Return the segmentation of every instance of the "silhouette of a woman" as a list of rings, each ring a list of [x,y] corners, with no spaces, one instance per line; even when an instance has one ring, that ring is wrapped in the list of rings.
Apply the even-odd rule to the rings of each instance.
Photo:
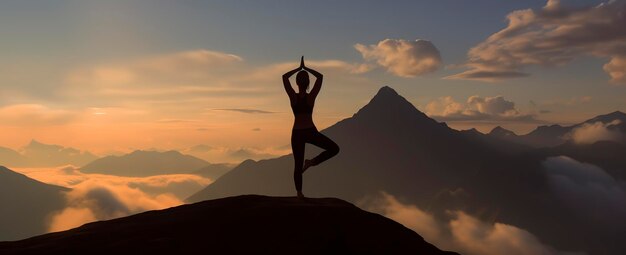
[[[291,139],[291,143],[295,164],[293,177],[298,198],[304,198],[302,191],[302,175],[308,168],[319,164],[338,154],[339,148],[337,144],[327,137],[319,132],[315,126],[312,119],[312,113],[316,98],[321,88],[323,78],[322,74],[304,65],[303,56],[299,67],[286,73],[282,77],[285,90],[289,97],[291,107],[295,117]],[[305,143],[310,143],[326,150],[312,159],[304,160],[305,147]],[[297,72],[296,81],[298,89],[298,93],[295,92],[290,83],[289,78]],[[316,78],[313,88],[307,93],[309,85],[309,73],[313,74]]]

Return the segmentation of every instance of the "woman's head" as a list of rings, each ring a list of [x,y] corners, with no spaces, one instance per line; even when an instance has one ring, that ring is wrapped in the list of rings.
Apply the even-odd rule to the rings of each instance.
[[[304,92],[305,92],[308,90],[309,84],[309,77],[308,72],[303,70],[304,71],[299,71],[296,76],[296,83],[299,89],[299,91]]]

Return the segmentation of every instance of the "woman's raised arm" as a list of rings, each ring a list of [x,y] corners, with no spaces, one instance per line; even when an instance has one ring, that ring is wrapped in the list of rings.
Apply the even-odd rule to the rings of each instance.
[[[321,89],[321,87],[323,80],[323,75],[315,70],[304,66],[303,61],[301,65],[302,65],[303,69],[312,74],[316,77],[316,80],[312,89],[311,90],[310,95],[314,97],[312,98],[315,98]]]
[[[299,67],[297,68],[292,70],[286,73],[282,76],[284,88],[290,99],[291,100],[295,99],[296,94],[289,80],[290,77],[301,69],[303,67]]]

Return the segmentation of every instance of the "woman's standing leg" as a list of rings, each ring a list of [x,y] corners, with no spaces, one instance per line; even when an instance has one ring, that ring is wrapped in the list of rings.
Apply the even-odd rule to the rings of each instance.
[[[294,158],[294,171],[293,175],[295,187],[298,193],[301,194],[302,188],[302,181],[303,165],[305,149],[305,143],[304,138],[301,133],[293,129],[291,139],[291,145]]]

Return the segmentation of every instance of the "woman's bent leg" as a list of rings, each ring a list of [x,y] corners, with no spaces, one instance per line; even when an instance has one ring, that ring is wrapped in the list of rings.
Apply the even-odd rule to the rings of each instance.
[[[316,132],[313,136],[309,138],[307,142],[317,146],[325,150],[311,160],[311,165],[314,166],[319,164],[331,158],[339,153],[339,147],[336,143],[326,136],[319,132]]]

